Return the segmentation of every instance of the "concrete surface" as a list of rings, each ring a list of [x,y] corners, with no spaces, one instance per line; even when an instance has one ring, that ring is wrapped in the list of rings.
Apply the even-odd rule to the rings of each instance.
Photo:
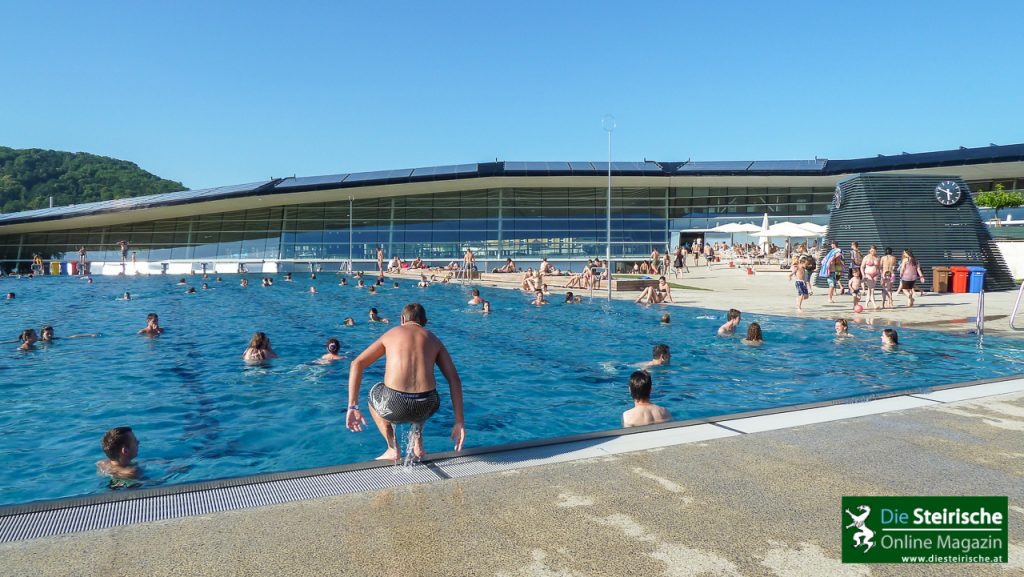
[[[965,331],[973,329],[979,295],[968,293],[928,293],[916,299],[914,308],[906,308],[906,297],[896,296],[897,308],[853,314],[851,295],[836,296],[834,305],[827,302],[827,288],[814,287],[812,296],[803,304],[804,312],[796,312],[796,294],[793,281],[789,280],[787,271],[746,273],[746,268],[731,268],[720,263],[711,269],[690,266],[690,272],[668,277],[669,282],[704,290],[672,289],[675,305],[725,310],[735,307],[746,313],[781,315],[829,319],[845,318],[853,322],[871,323],[881,325],[908,326],[948,331]],[[1024,337],[1024,332],[1010,331],[1009,318],[1017,294],[1015,290],[989,293],[985,295],[986,333],[1002,336]],[[552,293],[563,294],[567,290],[589,297],[589,291],[562,288],[568,277],[548,276],[544,278]],[[502,288],[518,287],[522,274],[509,274],[507,282],[475,281],[474,286]],[[613,293],[613,298],[634,300],[640,292]],[[606,298],[607,290],[594,290],[595,298]],[[1024,312],[1017,324],[1024,327]],[[407,274],[397,278],[412,276]]]
[[[866,576],[1024,576],[1024,393],[1005,395],[527,469],[256,509],[0,545],[0,576],[131,575],[357,575],[361,576],[468,575],[568,577],[599,576],[857,577]],[[1010,504],[1009,565],[844,565],[840,563],[841,495],[1008,495]]]

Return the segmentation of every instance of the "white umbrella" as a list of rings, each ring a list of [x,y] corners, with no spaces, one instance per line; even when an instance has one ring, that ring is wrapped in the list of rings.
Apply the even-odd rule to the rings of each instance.
[[[787,238],[794,237],[799,238],[819,236],[818,234],[791,222],[782,222],[774,225],[765,230],[753,234],[753,236],[764,238],[778,237]]]
[[[761,244],[764,245],[768,244],[768,235],[760,234],[765,232],[769,229],[768,214],[764,213],[762,225],[758,232],[752,236],[758,236],[762,238]]]
[[[756,231],[761,229],[753,225],[744,225],[737,223],[728,223],[726,224],[717,226],[710,231],[721,233],[732,234],[739,232],[747,232],[746,226],[752,226]]]
[[[798,223],[800,227],[816,233],[816,235],[824,235],[827,231],[827,227],[810,222]]]

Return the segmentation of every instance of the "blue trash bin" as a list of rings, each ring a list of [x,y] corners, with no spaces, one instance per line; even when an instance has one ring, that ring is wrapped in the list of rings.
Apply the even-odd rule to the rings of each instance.
[[[968,266],[969,274],[969,287],[968,292],[973,293],[979,293],[983,290],[984,280],[986,272],[986,268],[978,266]]]

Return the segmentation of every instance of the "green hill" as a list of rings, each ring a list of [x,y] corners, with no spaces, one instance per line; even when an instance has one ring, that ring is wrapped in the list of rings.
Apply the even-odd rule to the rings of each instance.
[[[186,189],[181,183],[163,179],[143,170],[131,162],[85,153],[75,153],[38,149],[14,149],[0,146],[0,209],[5,213],[48,207],[50,195],[54,200],[54,206],[58,206],[177,191]]]

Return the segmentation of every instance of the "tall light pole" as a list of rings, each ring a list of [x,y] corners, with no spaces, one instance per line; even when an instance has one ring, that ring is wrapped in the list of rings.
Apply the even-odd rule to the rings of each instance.
[[[353,239],[353,198],[350,194],[348,198],[349,204],[349,227],[348,225],[349,233],[349,264],[348,266],[350,275],[353,271],[353,247],[352,243]]]
[[[611,195],[611,159],[612,133],[616,127],[616,122],[614,116],[607,114],[602,118],[602,126],[607,133],[608,139],[608,176],[607,199],[606,230],[606,253],[605,266],[608,276],[607,282],[608,290],[608,299],[611,300],[612,296],[612,272],[610,259],[611,255],[611,216],[612,212]]]

